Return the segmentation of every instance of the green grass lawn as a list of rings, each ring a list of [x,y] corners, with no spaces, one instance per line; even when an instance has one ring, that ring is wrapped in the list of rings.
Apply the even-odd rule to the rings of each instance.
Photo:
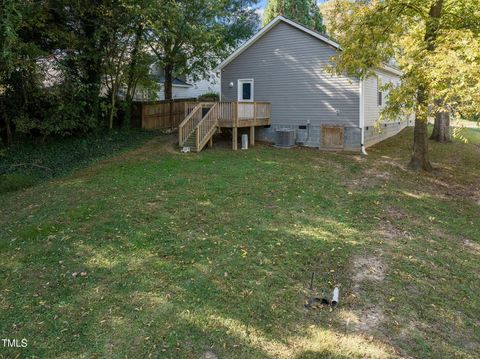
[[[425,358],[477,358],[480,351],[480,139],[477,132],[467,133],[472,143],[432,144],[432,162],[439,169],[430,175],[406,170],[413,131],[409,130],[368,150],[369,155],[325,153],[310,149],[281,150],[261,145],[244,152],[219,148],[196,154],[179,155],[169,136],[160,136],[137,149],[30,188],[0,195],[0,332],[2,338],[28,339],[28,347],[16,349],[0,348],[2,357],[83,358],[364,358],[408,357]],[[335,309],[304,309],[305,300],[314,295],[329,295],[336,284],[340,287],[340,305]],[[309,288],[312,271],[314,275],[313,290]]]

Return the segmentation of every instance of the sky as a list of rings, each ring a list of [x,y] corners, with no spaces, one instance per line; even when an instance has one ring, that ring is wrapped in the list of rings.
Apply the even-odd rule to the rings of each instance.
[[[263,13],[265,8],[268,1],[269,0],[260,0],[257,6],[257,12],[259,15],[262,20],[263,18]],[[318,4],[324,3],[329,0],[317,0],[317,4]]]

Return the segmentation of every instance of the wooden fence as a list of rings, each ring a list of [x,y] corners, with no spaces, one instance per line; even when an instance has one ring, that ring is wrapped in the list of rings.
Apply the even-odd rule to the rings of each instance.
[[[141,127],[144,129],[153,129],[157,130],[177,128],[187,115],[190,109],[189,103],[190,103],[196,99],[179,99],[179,100],[144,102],[138,104],[140,108],[141,118]]]

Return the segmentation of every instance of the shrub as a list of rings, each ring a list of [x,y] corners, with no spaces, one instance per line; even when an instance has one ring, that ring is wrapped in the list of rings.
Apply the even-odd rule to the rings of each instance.
[[[202,101],[219,101],[219,94],[214,92],[210,92],[208,93],[203,94],[197,98],[199,99],[197,100]]]

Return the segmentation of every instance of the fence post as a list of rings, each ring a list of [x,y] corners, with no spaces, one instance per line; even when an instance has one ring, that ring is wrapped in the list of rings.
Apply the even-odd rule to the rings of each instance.
[[[173,101],[171,98],[169,101],[168,111],[169,111],[168,121],[170,129],[172,129],[173,125],[173,116],[172,107]]]

